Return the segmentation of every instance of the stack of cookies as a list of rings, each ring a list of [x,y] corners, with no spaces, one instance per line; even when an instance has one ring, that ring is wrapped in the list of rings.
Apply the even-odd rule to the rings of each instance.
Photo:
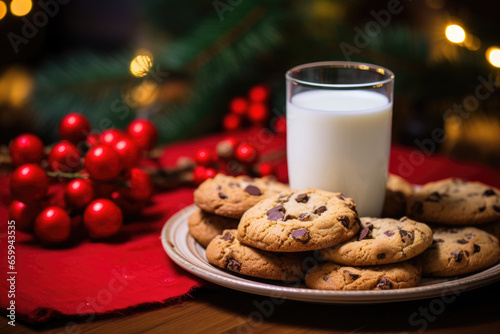
[[[434,235],[433,245],[422,255],[423,273],[428,276],[453,276],[466,274],[487,268],[500,261],[500,248],[498,240],[500,232],[500,190],[478,182],[468,182],[457,179],[446,179],[426,184],[408,198],[407,209],[407,214],[414,219],[431,224]]]
[[[484,185],[454,180],[446,180],[426,185],[415,193],[411,185],[399,177],[390,176],[383,214],[395,218],[358,218],[355,202],[344,195],[315,189],[291,190],[285,185],[269,179],[256,179],[218,175],[214,178],[206,181],[194,192],[194,200],[198,207],[189,220],[190,233],[205,247],[208,261],[215,266],[244,275],[282,281],[304,279],[308,288],[332,290],[380,290],[405,288],[417,285],[422,275],[440,276],[461,275],[486,268],[500,261],[500,247],[494,235],[474,227],[439,227],[436,223],[451,225],[472,225],[500,220],[500,191]],[[485,228],[498,232],[500,224],[488,224]],[[319,259],[319,264],[308,270],[304,267]]]

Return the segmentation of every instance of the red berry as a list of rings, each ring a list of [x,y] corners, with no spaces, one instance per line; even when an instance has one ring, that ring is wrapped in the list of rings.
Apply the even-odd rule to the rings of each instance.
[[[100,142],[103,144],[108,144],[114,146],[115,143],[122,139],[127,137],[127,134],[123,131],[116,129],[109,129],[100,134]]]
[[[121,228],[123,220],[123,215],[121,209],[114,203],[110,200],[106,199],[97,199],[90,203],[85,210],[83,217],[84,226],[87,228],[91,237],[96,238],[104,238],[109,237],[117,233]]]
[[[241,162],[246,163],[250,163],[254,162],[257,158],[258,154],[257,151],[254,146],[251,145],[246,143],[241,143],[237,148],[235,154],[236,158]]]
[[[49,180],[44,170],[42,170],[39,166],[31,164],[26,164],[19,167],[12,173],[10,181],[10,191],[13,198],[22,202],[29,202],[41,199],[46,194]]]
[[[253,103],[249,106],[248,117],[253,123],[261,123],[267,119],[269,115],[268,107],[265,105],[261,103]]]
[[[249,92],[249,98],[254,102],[264,102],[268,100],[270,91],[268,87],[264,85],[257,85],[253,87],[252,87]]]
[[[127,169],[129,169],[138,165],[141,157],[141,152],[139,148],[135,142],[127,136],[122,138],[115,142],[113,147],[120,157],[122,166]]]
[[[79,113],[70,113],[61,120],[59,124],[59,134],[61,139],[70,141],[75,144],[79,142],[84,140],[90,134],[91,128],[90,123],[86,117]]]
[[[202,166],[199,166],[195,168],[193,172],[193,182],[197,185],[201,184],[202,182],[206,180],[206,176],[205,174],[206,168]]]
[[[138,119],[131,122],[127,127],[127,132],[136,142],[140,149],[147,151],[151,150],[155,146],[158,139],[158,132],[156,126],[150,121],[143,119]]]
[[[263,162],[265,163],[261,163],[258,167],[258,171],[260,176],[268,176],[273,175],[275,171],[275,168],[271,163],[267,162]]]
[[[91,178],[103,181],[110,180],[118,176],[122,169],[122,167],[120,159],[120,155],[111,146],[105,145],[99,145],[90,149],[85,158],[85,168],[89,174]]]
[[[115,203],[121,208],[123,213],[126,214],[135,214],[141,212],[145,205],[145,202],[137,201],[131,199],[125,196],[122,192],[117,191],[113,193],[111,197],[114,203]]]
[[[87,136],[86,140],[88,147],[92,147],[97,145],[100,144],[100,139],[101,135],[97,133],[92,133]]]
[[[13,199],[9,207],[9,220],[15,220],[15,229],[21,231],[31,233],[33,230],[35,217],[38,215],[40,209],[38,203],[29,203],[27,204]]]
[[[205,180],[210,178],[214,178],[217,173],[214,169],[211,168],[207,168],[205,171],[205,176],[204,174]]]
[[[36,136],[32,134],[22,134],[14,139],[11,143],[9,149],[10,156],[13,164],[17,166],[23,164],[32,163],[37,164],[43,159],[44,155],[44,147],[42,141]]]
[[[91,184],[90,180],[76,179],[66,185],[65,190],[65,199],[68,204],[75,208],[80,209],[84,207],[91,202],[94,197],[94,190]]]
[[[239,115],[234,114],[230,113],[231,114],[227,114],[223,119],[223,128],[228,131],[239,129],[241,125],[242,121]]]
[[[229,137],[217,143],[216,148],[216,152],[218,156],[222,158],[227,159],[231,158],[234,154],[235,151],[238,144],[238,142],[235,138]]]
[[[286,117],[284,116],[280,116],[276,119],[275,119],[273,124],[271,125],[274,130],[276,133],[285,134],[286,132]]]
[[[132,168],[128,177],[127,180],[130,184],[130,187],[123,190],[123,194],[129,198],[138,201],[145,201],[151,198],[153,191],[153,185],[151,177],[149,174],[138,168]]]
[[[214,154],[211,150],[205,149],[199,149],[195,154],[195,161],[200,165],[204,166],[208,166],[212,164],[216,161],[216,158]]]
[[[243,115],[247,112],[248,103],[246,99],[242,97],[234,97],[230,102],[229,108],[230,112],[241,115]]]
[[[35,221],[35,234],[42,242],[49,243],[59,243],[68,239],[71,231],[71,219],[65,210],[56,206],[51,206],[42,211],[37,217]]]
[[[62,141],[54,146],[50,152],[49,157],[49,164],[53,170],[58,171],[67,172],[78,171],[81,167],[81,158],[78,150],[73,144],[68,141]]]

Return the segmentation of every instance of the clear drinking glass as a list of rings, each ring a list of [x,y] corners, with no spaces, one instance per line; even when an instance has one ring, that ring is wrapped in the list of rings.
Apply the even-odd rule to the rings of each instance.
[[[321,62],[302,65],[292,68],[286,73],[287,87],[287,156],[290,185],[293,189],[316,188],[334,192],[340,192],[354,199],[360,216],[380,216],[385,195],[390,151],[394,74],[388,69],[373,64],[340,62]]]

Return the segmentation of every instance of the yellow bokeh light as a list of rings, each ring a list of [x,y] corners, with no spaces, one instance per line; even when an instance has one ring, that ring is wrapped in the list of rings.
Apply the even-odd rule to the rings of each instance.
[[[468,49],[472,51],[478,51],[481,46],[481,44],[480,39],[470,34],[468,34],[465,40],[465,45],[467,48]]]
[[[139,77],[145,77],[152,66],[153,61],[151,55],[141,54],[139,55],[138,55],[131,61],[130,66],[130,71],[134,76]]]
[[[30,0],[13,0],[10,5],[10,10],[14,16],[23,16],[29,13],[32,8],[32,1]]]
[[[461,43],[465,40],[466,36],[466,34],[463,28],[457,25],[450,25],[446,27],[445,34],[448,40],[454,43]]]
[[[7,5],[4,3],[6,2],[0,1],[0,21],[4,16],[5,18],[5,16],[7,12]]]
[[[486,52],[486,57],[490,64],[496,67],[499,67],[500,69],[500,48],[496,47],[490,47]]]

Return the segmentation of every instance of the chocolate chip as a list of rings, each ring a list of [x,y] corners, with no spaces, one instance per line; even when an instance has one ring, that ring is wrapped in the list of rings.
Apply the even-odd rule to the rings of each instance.
[[[394,232],[389,230],[385,230],[387,231],[384,231],[384,234],[389,237],[393,236],[394,234]]]
[[[337,198],[343,201],[345,201],[346,198],[342,193],[338,195]]]
[[[322,206],[318,207],[317,209],[315,209],[314,213],[318,215],[320,215],[324,212],[328,210],[327,209],[326,206]]]
[[[286,210],[282,204],[280,204],[267,211],[268,220],[274,221],[278,221],[280,219],[284,218],[286,211]]]
[[[239,262],[233,258],[231,257],[230,257],[226,260],[228,261],[226,267],[227,269],[239,272],[241,270],[241,266]]]
[[[400,235],[403,241],[404,242],[405,242],[404,238],[409,238],[410,240],[414,240],[414,234],[412,232],[401,229],[402,230],[399,230]]]
[[[484,212],[486,210],[486,206],[485,206],[478,208],[478,212]]]
[[[303,221],[304,220],[305,220],[310,217],[309,213],[302,213],[299,215],[299,219]]]
[[[275,221],[277,221],[284,218],[284,214],[279,211],[273,211],[267,214],[268,220]]]
[[[460,239],[455,241],[459,244],[467,244],[468,242],[469,241],[462,239]]]
[[[386,253],[379,253],[381,254],[377,254],[377,259],[385,259],[386,257]]]
[[[473,254],[479,252],[480,252],[481,248],[479,245],[475,244],[473,244],[474,248]]]
[[[465,236],[467,239],[471,239],[476,236],[475,235],[474,233],[467,233],[469,234],[465,234]]]
[[[403,217],[399,220],[402,222],[406,221],[409,219],[407,217]]]
[[[353,273],[347,270],[344,270],[343,273],[348,274],[351,278],[354,281],[358,279],[360,275],[356,274]]]
[[[309,199],[309,196],[308,195],[304,193],[305,194],[300,194],[296,196],[295,200],[297,201],[295,202],[302,203],[307,203]]]
[[[494,205],[493,206],[494,211],[498,212],[499,214],[500,212],[500,206]]]
[[[433,238],[433,243],[440,243],[444,242],[444,240],[439,238],[435,238],[434,240]]]
[[[236,183],[229,183],[229,187],[234,189],[235,188],[240,188],[240,185]]]
[[[392,287],[392,282],[387,278],[383,277],[378,281],[377,286],[377,287],[383,290],[391,289]]]
[[[366,238],[371,234],[371,230],[372,226],[370,226],[362,229],[358,238],[358,241],[360,241]]]
[[[446,228],[446,232],[451,233],[458,233],[458,230],[454,228],[448,228],[447,230]]]
[[[303,243],[307,243],[310,239],[309,231],[308,230],[304,228],[300,228],[300,229],[293,230],[291,233],[291,235],[294,239],[298,240]]]
[[[227,195],[221,192],[218,193],[219,198],[223,199],[227,199],[229,197]]]
[[[418,201],[414,203],[411,209],[412,211],[413,212],[420,215],[421,214],[423,214],[423,203]]]
[[[328,281],[329,277],[328,276],[324,276],[323,279],[324,281]]]
[[[217,188],[217,190],[221,190],[222,188],[222,186],[218,185]]]
[[[428,202],[432,202],[436,203],[440,201],[443,196],[437,192],[433,192],[424,200]]]
[[[461,262],[463,258],[463,253],[464,255],[463,251],[455,251],[450,253],[454,259],[457,263]]]
[[[488,197],[492,196],[496,196],[497,195],[493,189],[487,189],[489,190],[485,190],[483,194],[483,196]]]
[[[244,190],[244,191],[253,196],[258,196],[262,195],[262,194],[259,188],[255,186],[251,185],[248,185]]]
[[[294,219],[298,219],[294,216],[292,215],[286,215],[284,220],[286,221]]]
[[[229,232],[225,232],[222,236],[222,240],[227,241],[231,241],[233,238],[232,234]]]
[[[343,215],[338,218],[338,219],[341,223],[343,227],[344,226],[347,230],[349,227],[350,221],[349,217],[348,217],[344,215]]]

